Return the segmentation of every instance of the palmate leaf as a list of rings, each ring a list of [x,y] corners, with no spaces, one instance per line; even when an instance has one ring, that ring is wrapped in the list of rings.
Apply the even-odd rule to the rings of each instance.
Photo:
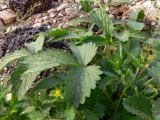
[[[51,68],[56,67],[62,65],[60,66],[67,65],[71,65],[76,64],[76,61],[74,57],[70,54],[69,53],[62,50],[54,49],[48,49],[44,51],[42,51],[36,54],[32,54],[32,55],[25,58],[21,63],[27,66],[27,71],[25,71],[25,73],[29,73],[41,71]]]
[[[26,69],[26,67],[22,65],[18,65],[13,72],[11,76],[11,81],[13,86],[12,87],[13,91],[17,94],[19,100],[21,100],[25,94],[29,89],[32,85],[32,84],[36,78],[38,76],[39,72],[30,73],[24,74],[24,73]]]
[[[151,119],[152,115],[151,110],[151,105],[149,100],[143,96],[138,95],[140,96],[133,95],[135,96],[130,96],[126,98],[124,98],[123,103],[124,108],[129,112],[133,114],[138,116],[143,119]]]
[[[28,50],[22,49],[20,50],[18,50],[11,54],[8,54],[0,59],[0,71],[8,64],[13,61],[19,59],[23,57],[25,57],[31,54]]]
[[[159,98],[153,103],[152,108],[152,115],[154,118],[154,120],[160,120],[160,98]]]
[[[21,83],[18,90],[18,99],[21,100],[24,96],[26,93],[30,88],[35,80],[39,74],[41,72],[33,72],[31,73],[26,73],[22,74],[21,78],[20,76]]]
[[[105,11],[98,9],[96,10],[94,10],[91,14],[91,16],[94,22],[98,27],[102,29],[107,37],[111,37],[111,36],[113,29],[113,24],[111,20],[108,15],[107,15]]]
[[[69,72],[67,80],[64,82],[66,83],[65,88],[65,97],[67,101],[71,104],[74,104],[77,108],[81,102],[82,105],[85,101],[85,97],[89,97],[91,92],[91,89],[95,89],[96,88],[96,84],[99,79],[100,81],[100,74],[102,74],[102,73],[99,68],[99,66],[91,65],[93,66],[83,67],[72,67],[70,71]]]
[[[96,45],[90,42],[88,43],[87,43],[77,47],[75,45],[71,44],[70,47],[71,50],[77,59],[80,64],[86,66],[93,58],[96,54],[97,49]]]
[[[45,38],[45,34],[44,33],[40,33],[36,41],[34,42],[29,43],[25,43],[25,45],[28,49],[34,53],[36,53],[41,50],[42,50],[42,49],[44,42]]]
[[[64,50],[52,49],[47,49],[46,51],[42,51],[38,53],[34,54],[31,54],[25,58],[20,61],[20,67],[17,68],[12,75],[13,82],[14,80],[14,85],[13,85],[16,89],[15,91],[17,92],[19,100],[20,99],[22,99],[25,94],[30,88],[32,85],[32,84],[40,72],[47,69],[55,67],[62,65],[71,65],[76,64],[76,62],[75,58],[68,53],[63,51]]]

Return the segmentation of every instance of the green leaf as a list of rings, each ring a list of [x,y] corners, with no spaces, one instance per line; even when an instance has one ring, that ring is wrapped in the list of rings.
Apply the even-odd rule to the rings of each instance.
[[[87,43],[77,47],[75,45],[71,44],[70,47],[71,50],[77,59],[80,64],[86,66],[93,58],[96,54],[97,49],[96,45],[90,42],[91,43]]]
[[[158,56],[158,58],[152,62],[149,66],[148,72],[149,74],[153,79],[155,81],[159,84],[160,84],[160,59],[159,58],[160,56]]]
[[[64,40],[77,40],[81,39],[81,36],[75,33],[71,33],[67,34],[67,35],[55,38],[52,38],[46,42],[50,43],[48,42],[54,42]]]
[[[20,64],[14,69],[14,70],[12,74],[11,75],[12,89],[18,97],[19,101],[20,100],[24,97],[25,93],[29,90],[32,85],[32,84],[36,78],[39,74],[39,72],[37,72],[25,74],[23,73],[26,71],[26,67]]]
[[[20,78],[21,82],[21,83],[18,90],[18,99],[21,100],[29,89],[30,89],[33,83],[39,74],[41,72],[33,72],[29,73],[26,73],[22,74]]]
[[[142,30],[144,27],[145,26],[144,23],[136,22],[137,21],[128,20],[127,23],[127,25],[135,30]]]
[[[74,120],[75,116],[74,107],[69,105],[67,105],[65,112],[66,120]]]
[[[65,82],[65,97],[67,101],[71,104],[73,104],[77,107],[78,107],[80,102],[82,105],[85,101],[85,97],[89,97],[91,92],[91,89],[95,89],[96,88],[96,84],[99,79],[100,81],[100,76],[102,73],[98,66],[93,65],[85,68],[78,66],[80,67],[72,67],[70,71],[69,72],[67,80]]]
[[[154,118],[154,120],[160,120],[160,98],[159,98],[153,103],[152,108],[152,115]]]
[[[103,37],[102,37],[98,35],[87,35],[89,36],[85,36],[81,39],[83,39],[83,42],[91,42],[96,44],[97,45],[102,45],[107,44],[110,42],[108,40]]]
[[[98,27],[102,29],[107,37],[111,37],[113,29],[113,25],[112,21],[106,13],[105,11],[98,9],[99,10],[94,10],[91,14],[91,16],[94,22]]]
[[[88,109],[84,109],[83,112],[86,118],[86,120],[99,120],[98,116],[95,112]]]
[[[144,16],[145,16],[144,11],[145,10],[139,10],[141,11],[132,12],[129,14],[129,18],[136,21],[141,20],[143,20]]]
[[[13,61],[19,59],[23,57],[25,57],[31,54],[30,53],[30,52],[24,49],[20,49],[22,50],[18,50],[11,54],[8,54],[0,59],[0,71],[7,65]]]
[[[119,33],[115,33],[115,37],[119,39],[120,41],[124,42],[128,41],[130,34],[128,30],[123,30],[123,31]]]
[[[41,50],[42,50],[43,45],[44,43],[45,37],[44,33],[40,33],[36,41],[34,42],[29,43],[25,43],[25,45],[31,52],[36,53]]]
[[[53,87],[57,85],[59,85],[63,83],[66,77],[63,73],[59,73],[58,75],[58,73],[54,73],[54,75],[52,75],[41,80],[32,90],[33,90],[48,89]]]
[[[70,54],[69,53],[62,50],[54,49],[48,49],[44,51],[42,51],[36,54],[32,54],[32,55],[25,58],[21,63],[25,65],[26,65],[28,70],[24,73],[29,73],[42,71],[47,69],[59,66],[68,65],[72,65],[77,64],[75,58]]]
[[[81,9],[86,12],[90,12],[92,9],[92,4],[93,2],[89,0],[80,0],[80,3],[82,7]]]
[[[28,120],[44,120],[44,114],[43,116],[42,112],[35,110],[37,109],[33,106],[29,106],[24,110],[22,115],[27,116]]]
[[[151,105],[149,100],[143,96],[138,95],[140,96],[133,95],[135,96],[130,96],[126,98],[124,98],[123,103],[125,109],[129,112],[142,118],[143,119],[151,119],[152,115],[151,110]]]
[[[65,29],[54,28],[48,32],[48,36],[51,37],[60,37],[65,36],[69,34],[69,31]]]

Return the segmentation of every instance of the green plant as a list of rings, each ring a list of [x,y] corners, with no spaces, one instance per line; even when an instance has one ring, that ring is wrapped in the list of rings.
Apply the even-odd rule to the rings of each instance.
[[[9,91],[15,96],[13,105],[19,106],[24,103],[24,107],[20,106],[20,111],[17,118],[11,114],[9,118],[5,115],[1,115],[4,120],[13,119],[21,119],[20,117],[24,115],[30,120],[37,119],[41,119],[50,120],[54,119],[63,120],[98,120],[102,119],[113,120],[159,120],[159,82],[160,78],[159,73],[159,41],[156,40],[159,39],[159,31],[148,31],[143,28],[148,27],[142,22],[144,17],[143,11],[140,11],[131,15],[129,19],[124,21],[113,21],[105,12],[102,6],[100,9],[90,12],[92,18],[79,19],[79,22],[84,23],[89,23],[86,29],[78,30],[74,28],[68,29],[53,29],[35,36],[36,41],[24,44],[26,48],[18,50],[0,59],[0,70],[2,71],[4,67],[10,64],[14,61],[17,61],[17,65],[10,76],[10,83],[5,86],[10,86],[11,90],[6,88],[1,90],[2,92],[0,101],[4,101],[4,97]],[[62,40],[69,40],[69,46],[66,50],[51,48],[44,48],[43,45]],[[94,27],[96,26],[101,31],[99,34],[95,34]],[[48,71],[49,75],[45,77],[41,76],[41,73]],[[38,114],[35,117],[32,113]],[[0,107],[5,108],[5,105]],[[83,23],[82,28],[84,28]]]

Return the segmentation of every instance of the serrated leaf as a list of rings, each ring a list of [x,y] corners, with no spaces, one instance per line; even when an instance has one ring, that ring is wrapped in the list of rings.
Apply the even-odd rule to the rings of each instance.
[[[160,84],[160,60],[158,59],[156,60],[154,60],[149,66],[148,72],[149,74],[153,79],[155,81],[159,84]]]
[[[91,89],[95,89],[96,88],[96,84],[99,79],[100,81],[100,76],[102,73],[98,66],[93,65],[85,68],[78,66],[80,67],[72,67],[70,71],[69,72],[68,77],[65,83],[65,97],[68,102],[75,105],[77,108],[81,102],[82,105],[85,101],[85,97],[89,97],[91,92]]]
[[[22,50],[18,50],[13,53],[9,54],[8,54],[0,59],[0,71],[7,65],[11,62],[15,60],[19,59],[23,57],[25,57],[31,54],[30,53],[30,52],[24,49],[20,49]]]
[[[42,50],[43,45],[44,43],[45,37],[44,33],[40,33],[36,41],[34,42],[29,43],[25,43],[25,45],[31,52],[36,53],[41,50]]]
[[[14,70],[12,74],[11,75],[12,89],[18,97],[19,100],[21,100],[25,94],[30,88],[32,85],[32,84],[36,78],[39,74],[39,72],[37,72],[25,74],[23,73],[26,71],[26,67],[20,64],[14,69]]]
[[[105,11],[98,9],[99,10],[94,10],[91,14],[91,16],[94,22],[98,27],[102,29],[107,37],[111,37],[111,36],[113,29],[113,24],[111,20],[108,15],[107,15]]]
[[[96,54],[97,49],[96,45],[90,42],[91,43],[87,43],[77,47],[75,45],[71,44],[70,47],[71,50],[77,59],[78,61],[81,65],[85,65],[86,66],[93,58]]]
[[[74,120],[75,116],[74,107],[69,105],[67,105],[65,112],[66,120]]]
[[[25,65],[26,65],[28,70],[24,73],[29,73],[41,71],[51,68],[56,67],[62,65],[60,66],[67,65],[71,65],[76,64],[76,61],[74,57],[70,54],[69,53],[62,50],[54,49],[46,49],[48,50],[42,51],[36,54],[32,54],[32,55],[25,58],[21,63]]]
[[[130,96],[126,98],[124,98],[123,103],[124,108],[129,112],[142,118],[143,119],[151,119],[152,115],[151,110],[151,105],[149,100],[143,96],[139,96],[133,95],[135,96]]]
[[[21,78],[19,79],[21,79],[21,83],[19,88],[18,91],[18,99],[21,100],[29,89],[30,89],[33,83],[39,74],[41,72],[34,72],[30,73],[26,73],[22,74]]]
[[[127,25],[135,30],[142,30],[144,27],[145,26],[144,23],[136,22],[137,21],[128,20],[127,23]]]
[[[160,120],[160,98],[159,98],[153,103],[152,108],[152,115],[154,118],[154,120]]]

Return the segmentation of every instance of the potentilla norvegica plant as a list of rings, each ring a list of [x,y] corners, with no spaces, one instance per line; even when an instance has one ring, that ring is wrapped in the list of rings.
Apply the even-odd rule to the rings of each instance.
[[[160,120],[160,106],[159,89],[160,77],[159,72],[160,68],[159,49],[159,31],[150,31],[144,30],[147,26],[142,22],[144,17],[144,12],[140,11],[131,15],[130,18],[124,21],[113,20],[108,16],[102,8],[94,10],[89,10],[91,18],[78,19],[78,22],[82,23],[81,29],[74,28],[70,29],[52,29],[47,32],[36,35],[36,40],[33,42],[25,44],[25,48],[21,49],[7,55],[0,59],[0,70],[3,71],[3,69],[14,61],[17,61],[17,64],[10,76],[9,76],[4,79],[4,83],[8,82],[0,87],[0,107],[1,111],[0,116],[1,120],[21,120],[22,118],[28,120],[111,120]],[[43,47],[44,45],[56,42],[62,40],[69,40],[67,50]],[[49,70],[49,75],[46,77],[41,77],[40,73]],[[93,30],[95,26],[102,31],[98,34]],[[7,96],[9,96],[10,100],[6,100]],[[85,23],[89,24],[88,25],[87,29]],[[72,21],[73,24],[76,21]],[[146,33],[149,36],[145,36]]]

